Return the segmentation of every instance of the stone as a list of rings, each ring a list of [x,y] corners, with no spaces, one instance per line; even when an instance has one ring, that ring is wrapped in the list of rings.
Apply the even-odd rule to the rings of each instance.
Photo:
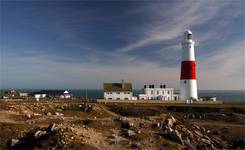
[[[58,116],[63,116],[64,114],[57,112],[55,112],[55,115]]]
[[[31,114],[26,114],[26,116],[25,114],[26,118],[30,119],[31,118]]]
[[[55,130],[56,124],[54,123],[52,124],[50,124],[47,129],[48,132],[53,132]]]
[[[45,115],[49,116],[53,115],[49,112]]]
[[[176,130],[174,130],[175,132],[176,137],[175,138],[180,144],[184,145],[184,143],[182,139],[182,135]]]
[[[202,137],[203,135],[200,131],[194,130],[194,132],[197,136]]]
[[[212,132],[209,130],[207,130],[206,133],[208,133],[208,134]]]
[[[34,137],[37,138],[38,138],[46,134],[46,131],[39,130],[35,132]]]
[[[141,130],[138,130],[137,133],[140,134],[141,134]]]
[[[202,138],[201,141],[209,145],[211,145],[212,144],[210,140],[209,140]]]
[[[13,147],[19,143],[20,143],[20,140],[16,139],[12,139],[10,145],[10,147]]]
[[[188,130],[186,131],[188,136],[191,140],[194,138],[194,137],[192,132]]]
[[[173,127],[176,122],[176,120],[173,116],[169,116],[166,120],[167,124],[169,127]]]
[[[137,134],[135,132],[131,130],[127,130],[127,136],[132,136]]]

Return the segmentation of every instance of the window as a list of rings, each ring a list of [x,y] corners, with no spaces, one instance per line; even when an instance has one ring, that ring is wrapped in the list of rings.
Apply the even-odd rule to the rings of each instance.
[[[120,100],[120,98],[115,98],[118,100]]]
[[[128,100],[128,98],[123,98],[126,100]]]
[[[107,98],[111,100],[113,99],[111,98]]]
[[[155,91],[151,90],[151,94],[155,93],[153,92]]]
[[[120,92],[117,92],[117,94],[120,94]]]
[[[170,94],[170,91],[168,91],[168,94]]]
[[[157,91],[157,94],[159,94],[159,91]]]

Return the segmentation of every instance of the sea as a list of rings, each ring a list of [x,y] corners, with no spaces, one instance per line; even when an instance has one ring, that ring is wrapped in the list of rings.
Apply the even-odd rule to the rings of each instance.
[[[208,96],[215,97],[218,99],[216,100],[228,101],[232,101],[245,102],[245,91],[227,90],[199,90],[198,93],[198,97],[204,97]],[[69,90],[75,97],[80,98],[85,98],[93,100],[100,98],[103,98],[103,90],[99,89],[82,89],[80,90],[76,89],[72,89],[74,90]],[[143,93],[143,91],[141,90],[133,90],[134,96],[136,96],[141,93]],[[25,91],[30,93],[38,90],[23,89],[19,90],[21,89],[15,91]],[[177,90],[174,92],[177,94],[180,92]],[[7,90],[0,90],[2,92]]]

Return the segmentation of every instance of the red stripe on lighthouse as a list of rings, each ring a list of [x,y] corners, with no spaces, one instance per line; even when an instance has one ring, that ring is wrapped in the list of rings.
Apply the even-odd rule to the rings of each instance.
[[[181,80],[196,79],[196,62],[194,61],[182,61],[181,68]]]

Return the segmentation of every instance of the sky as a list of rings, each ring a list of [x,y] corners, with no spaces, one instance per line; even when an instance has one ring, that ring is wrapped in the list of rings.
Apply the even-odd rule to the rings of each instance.
[[[138,0],[124,1],[89,1],[69,0],[63,1],[53,0],[49,1],[39,0],[7,0],[0,0],[0,89],[102,89],[103,82],[121,82],[122,79],[133,83],[134,89],[140,89],[145,84],[165,85],[179,90],[181,55],[181,43],[184,31],[188,29],[192,30],[195,43],[195,52],[197,64],[197,83],[198,89],[209,90],[245,90],[245,0],[182,0],[142,1]]]

